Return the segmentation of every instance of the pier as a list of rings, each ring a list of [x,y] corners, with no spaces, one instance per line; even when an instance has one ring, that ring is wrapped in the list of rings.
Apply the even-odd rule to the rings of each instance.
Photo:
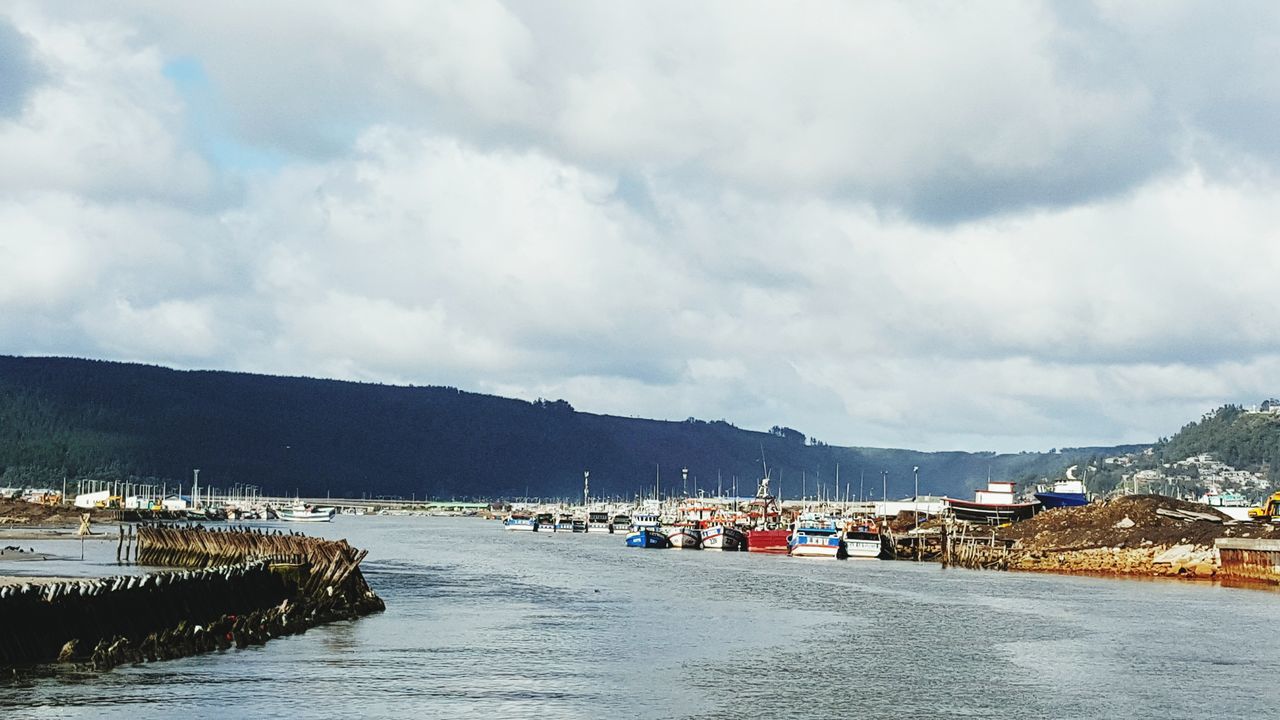
[[[1280,540],[1270,539],[1228,538],[1219,538],[1214,543],[1220,559],[1219,575],[1224,579],[1280,584]]]

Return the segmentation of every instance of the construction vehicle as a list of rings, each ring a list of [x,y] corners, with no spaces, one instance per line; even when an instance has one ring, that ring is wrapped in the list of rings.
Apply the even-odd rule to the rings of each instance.
[[[1275,522],[1280,520],[1280,492],[1276,492],[1269,496],[1263,503],[1261,507],[1251,508],[1248,511],[1248,515],[1251,520],[1262,522]]]

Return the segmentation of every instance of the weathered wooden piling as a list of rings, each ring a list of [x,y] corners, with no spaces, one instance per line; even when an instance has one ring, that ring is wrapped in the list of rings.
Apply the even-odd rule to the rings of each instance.
[[[256,643],[338,619],[350,619],[385,609],[382,600],[369,588],[358,568],[366,555],[344,542],[252,530],[214,531],[201,528],[146,526],[137,528],[135,556],[140,563],[188,568],[180,571],[36,585],[0,586],[0,667],[61,661],[86,662],[101,670],[126,662],[152,661]],[[122,528],[117,550],[117,561],[128,560]]]

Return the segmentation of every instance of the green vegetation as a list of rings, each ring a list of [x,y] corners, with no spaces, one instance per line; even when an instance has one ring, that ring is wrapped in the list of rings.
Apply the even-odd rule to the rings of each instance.
[[[1264,413],[1250,413],[1236,405],[1225,405],[1212,412],[1205,414],[1200,420],[1187,424],[1173,437],[1160,440],[1156,446],[1157,453],[1163,462],[1174,462],[1203,453],[1210,453],[1218,460],[1238,468],[1257,472],[1275,465],[1280,458],[1280,416]]]
[[[189,482],[193,468],[201,468],[201,484],[223,486],[246,482],[280,494],[353,496],[522,497],[580,497],[583,470],[591,470],[592,495],[631,496],[654,485],[655,466],[661,473],[663,493],[730,491],[736,477],[739,495],[751,495],[761,474],[761,450],[769,464],[774,486],[790,497],[819,492],[880,498],[883,471],[887,471],[890,497],[908,497],[913,491],[912,466],[920,466],[920,492],[966,497],[987,479],[1056,478],[1070,465],[1105,449],[1064,449],[1058,452],[1013,454],[937,452],[831,446],[779,425],[764,433],[741,429],[724,420],[670,422],[578,413],[564,400],[523,401],[470,393],[447,387],[407,387],[207,371],[178,371],[150,366],[74,359],[0,357],[0,484],[59,486],[63,477]],[[688,484],[681,479],[681,467],[689,468]]]

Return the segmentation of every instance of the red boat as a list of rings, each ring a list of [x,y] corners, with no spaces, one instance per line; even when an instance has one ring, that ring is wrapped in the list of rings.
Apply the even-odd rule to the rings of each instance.
[[[754,529],[747,531],[747,548],[749,552],[757,552],[777,554],[788,554],[788,538],[790,531],[786,529]]]

